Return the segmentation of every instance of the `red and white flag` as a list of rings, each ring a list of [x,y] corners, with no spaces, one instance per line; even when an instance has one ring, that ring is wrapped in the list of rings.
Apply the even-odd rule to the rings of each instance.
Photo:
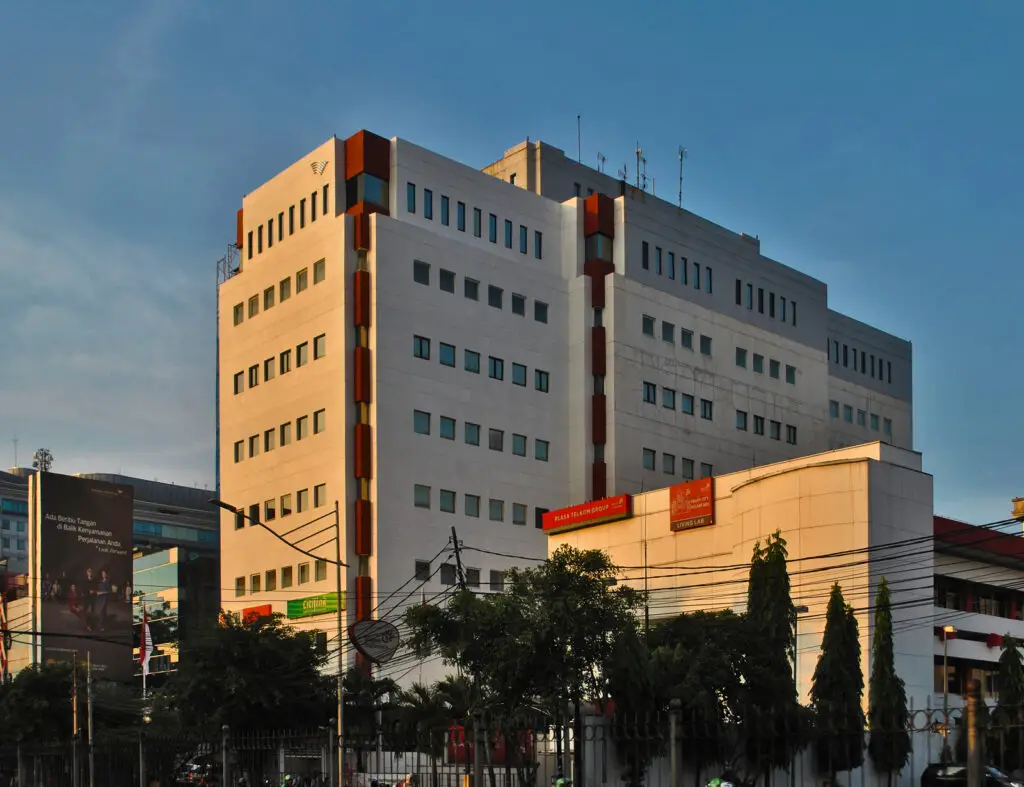
[[[149,664],[153,646],[152,637],[149,625],[147,612],[144,608],[143,614],[142,629],[140,640],[140,660],[144,677],[149,674]]]

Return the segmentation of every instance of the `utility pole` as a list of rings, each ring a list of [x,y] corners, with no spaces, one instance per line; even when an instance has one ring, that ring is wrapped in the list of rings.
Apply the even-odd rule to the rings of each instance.
[[[72,783],[73,787],[79,787],[80,781],[79,748],[79,740],[80,734],[78,712],[77,660],[77,652],[73,657],[72,713],[73,718],[72,759],[73,768]]]
[[[457,536],[455,527],[452,525],[452,540],[457,571],[458,585],[461,591],[467,589],[465,573],[461,558],[460,543]]]
[[[88,780],[89,787],[95,787],[94,749],[93,722],[93,685],[91,661],[91,650],[87,654],[87,699],[88,753],[88,767],[89,771]]]
[[[336,547],[336,574],[337,606],[336,619],[338,634],[338,657],[336,681],[337,711],[337,733],[336,748],[337,771],[336,780],[331,783],[339,787],[343,784],[344,754],[344,688],[343,684],[344,674],[344,622],[341,548],[342,540],[339,503],[336,499],[335,503]]]

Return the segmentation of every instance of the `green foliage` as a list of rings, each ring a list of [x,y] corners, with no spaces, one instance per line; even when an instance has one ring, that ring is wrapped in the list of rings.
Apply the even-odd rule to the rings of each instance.
[[[627,787],[636,787],[643,784],[646,773],[653,759],[665,751],[666,741],[663,728],[655,722],[655,714],[667,707],[667,694],[664,689],[665,683],[659,678],[655,655],[642,640],[638,631],[630,630],[615,639],[615,646],[605,668],[608,695],[614,700],[614,712],[611,731],[622,770],[622,778]]]
[[[993,738],[991,752],[998,757],[999,764],[1006,773],[1024,767],[1024,663],[1021,656],[1021,641],[1006,633],[1003,639],[1002,648],[998,664],[997,682],[999,689],[999,701],[992,714],[993,728]]]
[[[183,644],[178,670],[169,680],[156,705],[174,715],[183,730],[217,732],[224,723],[235,729],[307,728],[325,724],[334,714],[334,689],[332,680],[320,672],[328,657],[316,648],[314,632],[295,630],[283,624],[280,615],[245,623],[236,615],[226,614],[219,624],[200,632]]]
[[[875,768],[880,772],[888,775],[890,783],[893,775],[899,773],[908,760],[911,752],[911,740],[907,726],[909,715],[904,682],[895,672],[891,602],[887,581],[882,577],[875,602],[875,620],[869,695],[869,712],[870,732],[868,751]]]
[[[863,764],[864,752],[863,731],[866,725],[862,704],[864,685],[861,663],[858,625],[852,607],[846,604],[839,584],[835,583],[830,594],[825,629],[818,663],[814,672],[811,696],[815,719],[815,740],[818,768],[833,780],[837,772],[851,770]]]
[[[72,666],[64,663],[53,663],[22,670],[9,682],[0,686],[0,740],[11,741],[21,738],[32,741],[54,741],[70,737],[72,729]]]

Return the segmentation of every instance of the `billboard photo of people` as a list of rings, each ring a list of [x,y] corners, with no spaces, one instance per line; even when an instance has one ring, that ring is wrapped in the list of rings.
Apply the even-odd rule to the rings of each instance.
[[[40,473],[35,480],[38,525],[36,541],[42,662],[90,659],[97,677],[113,680],[125,680],[132,676],[133,620],[131,598],[127,594],[132,581],[133,488],[128,486],[50,473]]]

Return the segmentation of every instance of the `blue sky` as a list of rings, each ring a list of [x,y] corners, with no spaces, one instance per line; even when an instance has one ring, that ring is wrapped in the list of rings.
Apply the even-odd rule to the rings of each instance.
[[[232,238],[239,197],[332,135],[346,136],[361,127],[406,138],[479,167],[528,136],[576,151],[576,114],[583,116],[583,158],[592,164],[601,150],[611,172],[629,160],[639,139],[660,193],[675,195],[678,145],[689,148],[684,197],[687,207],[734,230],[760,235],[763,252],[829,283],[831,307],[914,341],[917,446],[935,480],[936,510],[979,523],[1006,517],[1011,496],[1023,493],[1019,307],[1024,280],[1015,228],[1024,212],[1024,104],[1020,100],[1024,4],[1015,1],[914,3],[716,2],[325,3],[327,2],[97,2],[8,3],[0,29],[0,467],[13,463],[13,436],[19,437],[21,464],[40,445],[53,450],[59,472],[114,471],[188,484],[213,484],[215,261]]]

